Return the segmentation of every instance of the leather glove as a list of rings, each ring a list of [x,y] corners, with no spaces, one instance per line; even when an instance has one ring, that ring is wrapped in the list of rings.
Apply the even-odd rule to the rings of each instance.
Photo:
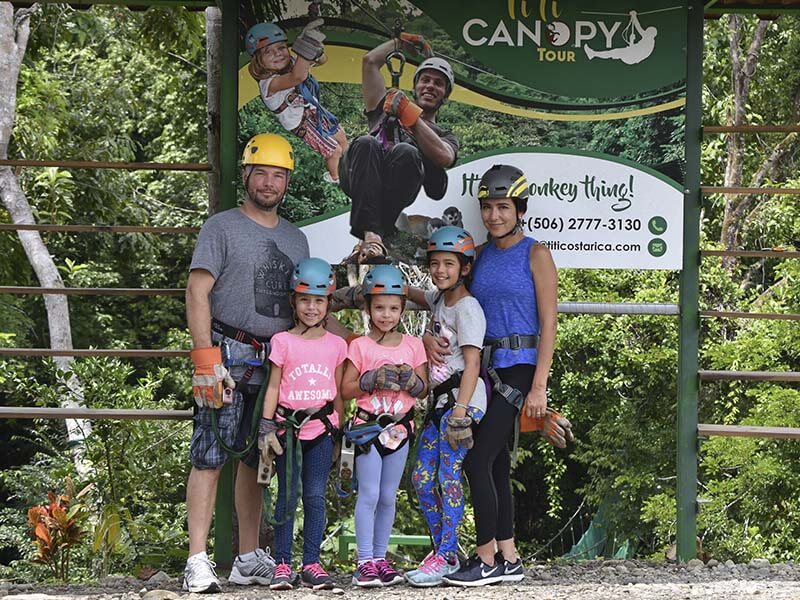
[[[566,448],[567,442],[574,442],[574,437],[571,427],[570,421],[551,408],[547,408],[545,416],[542,419],[542,427],[538,432],[547,442],[556,447],[561,448]]]
[[[275,455],[283,455],[283,449],[277,436],[278,424],[275,420],[271,419],[262,418],[259,425],[259,447],[267,446],[273,451]]]
[[[283,449],[278,439],[276,434],[278,427],[277,423],[271,419],[262,418],[259,425],[259,432],[258,445],[260,452],[259,463],[257,473],[257,480],[260,485],[268,485],[274,472],[274,462],[275,456],[283,454]]]
[[[370,393],[376,389],[380,389],[394,391],[399,391],[402,389],[399,383],[399,374],[395,365],[384,365],[375,369],[368,371],[361,375],[359,382],[360,389],[365,392]]]
[[[321,19],[316,19],[307,24],[295,40],[292,46],[292,50],[299,56],[311,62],[316,62],[321,58],[324,53],[324,49],[323,42],[326,36],[318,28],[325,22]]]
[[[361,284],[358,285],[345,287],[337,289],[332,295],[330,307],[331,312],[335,312],[344,309],[360,309],[364,307],[365,303],[362,291]]]
[[[411,366],[407,364],[400,364],[395,365],[398,375],[398,382],[401,389],[409,392],[412,396],[417,397],[422,391],[425,385],[423,380],[416,374]]]
[[[219,347],[210,347],[208,348],[196,348],[190,351],[190,357],[195,367],[192,379],[192,388],[194,400],[199,407],[221,408],[223,404],[224,388],[235,388],[235,383],[222,363],[221,351]]]
[[[445,436],[450,446],[454,451],[461,447],[468,449],[473,448],[473,436],[471,427],[472,421],[471,417],[467,416],[459,418],[451,414],[447,419],[445,432]]]
[[[398,43],[402,51],[406,54],[419,58],[429,58],[433,56],[432,48],[422,35],[402,32],[398,39]]]
[[[406,97],[402,91],[393,88],[388,91],[386,96],[383,109],[386,114],[395,116],[403,127],[410,128],[416,123],[422,113],[422,109],[417,105]]]

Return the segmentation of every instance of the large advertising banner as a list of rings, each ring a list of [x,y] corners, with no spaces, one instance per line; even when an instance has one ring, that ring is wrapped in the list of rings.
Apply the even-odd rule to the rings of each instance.
[[[375,258],[379,247],[365,245],[364,238],[378,238],[391,260],[410,262],[424,260],[424,242],[433,230],[448,224],[464,225],[480,243],[486,239],[477,201],[477,181],[494,163],[518,166],[528,178],[530,198],[523,224],[524,232],[548,245],[559,268],[680,269],[681,261],[684,159],[684,126],[687,6],[684,1],[652,0],[645,4],[631,0],[508,0],[504,2],[433,0],[327,3],[290,1],[277,20],[256,0],[240,4],[241,51],[239,86],[241,147],[252,134],[268,131],[284,135],[293,145],[298,163],[282,213],[305,230],[313,254],[334,263]],[[398,87],[408,100],[421,106],[437,137],[455,150],[456,162],[441,169],[436,154],[384,106],[386,91]],[[361,160],[366,135],[386,152],[403,142],[420,150],[421,171],[392,171],[385,163],[377,167]],[[420,63],[432,73],[443,60],[453,72],[452,86],[442,99],[419,85]]]

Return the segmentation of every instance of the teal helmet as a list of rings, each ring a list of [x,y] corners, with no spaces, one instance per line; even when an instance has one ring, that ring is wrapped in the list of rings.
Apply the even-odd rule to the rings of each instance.
[[[274,23],[259,23],[250,27],[245,36],[245,49],[250,56],[254,56],[259,49],[277,42],[286,42],[288,39],[286,33],[281,27]]]
[[[362,285],[362,292],[364,296],[381,295],[395,295],[405,297],[407,296],[407,285],[403,274],[400,269],[392,265],[376,265],[371,268],[364,278]]]
[[[336,288],[335,274],[330,264],[324,260],[319,258],[308,258],[301,261],[295,268],[290,281],[290,289],[292,292],[323,296],[327,296],[333,293]]]
[[[475,258],[475,245],[474,240],[468,231],[462,228],[454,226],[446,226],[439,229],[431,235],[428,241],[427,252],[429,259],[432,252],[448,252],[463,256],[470,261]]]

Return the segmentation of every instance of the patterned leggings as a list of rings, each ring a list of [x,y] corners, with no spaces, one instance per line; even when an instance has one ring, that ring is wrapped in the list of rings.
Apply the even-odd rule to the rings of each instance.
[[[447,419],[453,411],[450,409],[443,414],[438,427],[435,419],[428,423],[421,433],[412,481],[434,542],[434,550],[441,556],[451,561],[455,559],[458,547],[457,528],[461,521],[464,510],[464,501],[461,477],[462,464],[468,450],[461,447],[454,451],[447,442],[445,435]],[[466,413],[477,423],[482,418],[483,412],[470,406]]]

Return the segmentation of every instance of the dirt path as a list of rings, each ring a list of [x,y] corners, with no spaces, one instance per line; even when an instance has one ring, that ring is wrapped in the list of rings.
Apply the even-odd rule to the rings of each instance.
[[[144,582],[131,578],[109,578],[96,586],[71,586],[53,587],[0,582],[0,596],[5,600],[192,600],[266,600],[291,597],[296,600],[314,600],[325,596],[331,600],[339,597],[378,600],[400,597],[404,600],[509,600],[509,596],[542,600],[616,600],[629,598],[639,600],[736,600],[753,598],[760,600],[800,600],[800,568],[793,564],[771,565],[765,560],[755,560],[748,565],[720,564],[713,560],[708,566],[697,561],[686,565],[651,564],[641,561],[595,561],[571,565],[537,565],[527,570],[524,582],[475,588],[458,588],[450,587],[419,589],[403,586],[368,590],[352,588],[347,575],[338,576],[342,589],[338,592],[313,592],[304,588],[288,592],[272,592],[265,588],[242,588],[224,584],[222,594],[204,596],[182,593],[179,579],[162,576],[160,583]]]

